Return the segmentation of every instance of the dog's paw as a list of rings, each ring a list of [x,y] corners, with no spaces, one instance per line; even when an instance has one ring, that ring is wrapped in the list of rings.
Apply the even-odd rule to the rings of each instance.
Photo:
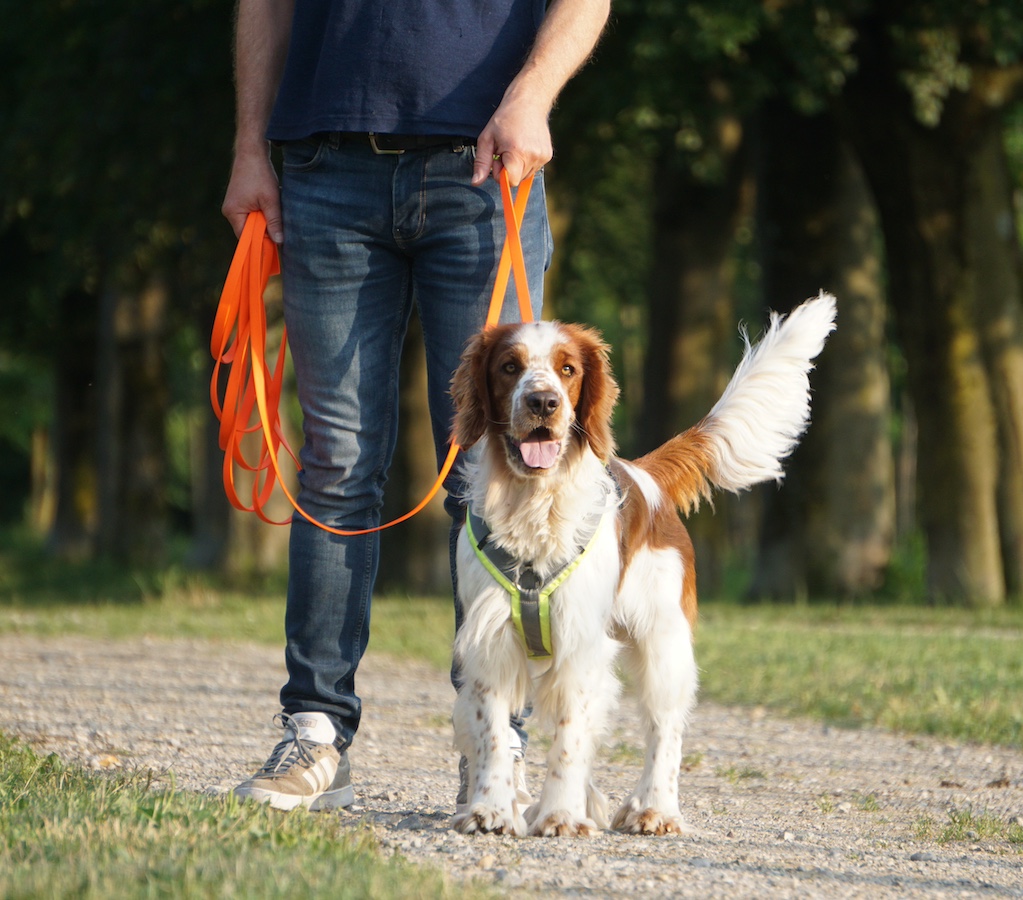
[[[578,819],[566,811],[555,811],[533,821],[530,834],[543,837],[588,837],[596,835],[599,831],[597,824],[589,818]]]
[[[505,814],[483,804],[475,804],[466,812],[456,815],[452,821],[453,827],[460,832],[467,834],[483,834],[488,833],[521,836],[526,834],[526,824],[522,817],[515,812]]]
[[[633,802],[624,804],[616,814],[612,823],[612,829],[624,833],[663,836],[663,835],[692,833],[693,829],[676,816],[669,815],[652,808],[641,808]]]

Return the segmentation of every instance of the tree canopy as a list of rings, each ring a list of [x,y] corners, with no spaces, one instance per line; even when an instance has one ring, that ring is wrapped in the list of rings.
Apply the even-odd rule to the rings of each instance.
[[[550,295],[557,315],[597,323],[610,338],[624,388],[620,435],[627,450],[684,425],[715,391],[732,360],[735,319],[760,317],[765,285],[788,292],[812,278],[852,285],[868,270],[882,309],[867,317],[848,286],[838,324],[874,355],[837,355],[865,384],[879,357],[892,365],[872,389],[892,396],[872,412],[871,432],[888,434],[885,453],[908,473],[875,504],[901,503],[914,511],[875,566],[885,567],[908,532],[922,535],[929,554],[929,596],[1000,598],[1023,589],[1023,401],[1014,388],[1023,345],[1017,197],[1023,175],[1023,9],[1017,0],[714,0],[616,0],[607,32],[589,66],[570,83],[552,117],[557,151],[550,181],[559,242]],[[94,552],[116,552],[119,543],[97,541],[104,510],[120,510],[122,532],[149,533],[131,520],[151,482],[126,477],[118,443],[144,445],[172,500],[151,515],[190,518],[203,407],[201,346],[234,243],[219,211],[233,143],[232,4],[226,0],[138,3],[42,0],[9,17],[0,36],[7,77],[0,84],[0,253],[11,298],[0,315],[0,456],[13,464],[8,520],[29,504],[35,521],[55,526],[34,483],[56,470],[56,522],[72,521]],[[864,517],[844,523],[809,509],[822,484],[852,483],[848,471],[815,471],[849,435],[822,425],[806,453],[793,460],[788,512],[764,504],[763,519],[720,511],[715,546],[738,531],[783,534],[780,516],[844,534],[881,527]],[[824,361],[817,404],[821,418],[851,402],[854,383],[841,398]],[[847,591],[836,578],[802,574],[782,577],[780,590]],[[78,509],[91,484],[109,484],[91,512]],[[124,384],[149,385],[126,400]]]

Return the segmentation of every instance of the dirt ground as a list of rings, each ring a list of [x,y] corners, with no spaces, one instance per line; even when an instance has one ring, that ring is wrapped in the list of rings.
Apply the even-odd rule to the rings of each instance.
[[[364,704],[363,725],[350,752],[357,805],[339,816],[353,827],[372,827],[385,851],[445,870],[452,879],[490,883],[509,896],[755,898],[1023,897],[1023,845],[990,834],[989,825],[1023,824],[1023,752],[865,730],[832,730],[812,721],[780,719],[761,711],[700,704],[686,744],[686,768],[680,782],[683,813],[697,833],[683,837],[643,838],[608,833],[589,839],[466,837],[449,829],[458,781],[449,720],[453,694],[445,674],[417,664],[371,653],[360,670],[358,688]],[[0,729],[38,748],[95,768],[150,768],[182,789],[216,793],[228,790],[263,762],[279,736],[271,724],[284,674],[282,651],[249,644],[173,640],[117,641],[4,634],[0,641]],[[596,779],[615,807],[639,778],[643,747],[628,695],[600,763]],[[527,755],[529,783],[535,795],[542,781],[545,735],[535,735]]]

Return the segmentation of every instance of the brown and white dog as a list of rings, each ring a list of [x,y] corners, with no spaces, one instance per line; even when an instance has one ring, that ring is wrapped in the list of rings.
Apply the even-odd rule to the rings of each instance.
[[[587,835],[608,826],[607,803],[592,781],[592,762],[619,693],[614,664],[620,650],[638,694],[647,745],[643,775],[610,824],[627,833],[666,834],[685,830],[677,797],[683,733],[698,690],[692,645],[697,606],[693,547],[677,511],[690,512],[716,487],[735,492],[784,476],[780,463],[795,447],[809,420],[808,372],[834,326],[835,298],[822,293],[783,317],[772,313],[768,330],[754,348],[745,337],[745,354],[722,396],[703,420],[637,461],[616,458],[610,416],[619,390],[609,370],[607,345],[589,328],[549,322],[499,326],[472,339],[451,385],[456,404],[455,437],[464,448],[479,444],[467,468],[469,512],[485,523],[486,541],[514,563],[503,586],[470,542],[470,530],[462,529],[457,552],[459,599],[465,617],[454,647],[463,678],[453,717],[457,746],[469,761],[469,803],[453,822],[460,831],[550,835]],[[529,704],[554,732],[542,794],[528,810],[518,809],[507,732],[508,713]],[[549,599],[549,658],[534,658],[513,618],[508,585],[527,568],[542,582],[578,559]]]

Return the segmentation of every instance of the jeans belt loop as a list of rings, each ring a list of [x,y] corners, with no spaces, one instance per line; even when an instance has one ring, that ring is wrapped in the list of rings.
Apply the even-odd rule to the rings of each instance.
[[[375,133],[369,131],[368,136],[370,145],[374,153],[378,155],[400,155],[405,153],[405,149],[383,149],[378,146]]]

